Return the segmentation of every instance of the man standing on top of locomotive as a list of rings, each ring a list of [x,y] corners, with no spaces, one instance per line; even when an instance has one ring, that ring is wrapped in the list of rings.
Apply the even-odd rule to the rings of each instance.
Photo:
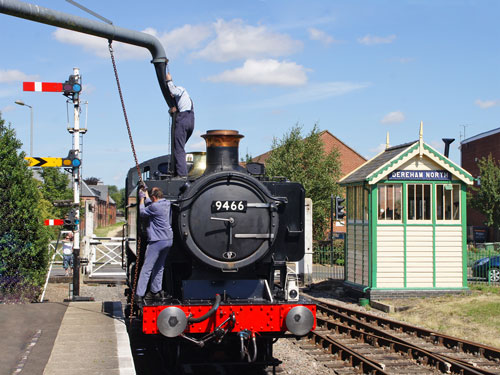
[[[175,124],[174,139],[174,148],[173,152],[175,157],[175,170],[177,176],[185,178],[188,174],[187,167],[185,149],[185,144],[190,137],[194,129],[194,107],[193,102],[185,88],[179,86],[175,86],[169,72],[166,76],[168,88],[176,102],[178,111]],[[176,108],[172,107],[169,111],[172,115],[176,112]]]
[[[153,299],[163,299],[168,298],[163,292],[162,287],[164,267],[166,258],[173,241],[173,233],[170,223],[171,203],[163,197],[163,193],[158,187],[154,187],[151,191],[151,200],[147,191],[144,188],[139,191],[140,205],[140,214],[141,218],[148,218],[149,222],[147,228],[148,243],[142,268],[140,274],[136,294],[137,301],[140,306],[144,303],[144,298],[150,277],[151,279],[150,291],[153,295]]]

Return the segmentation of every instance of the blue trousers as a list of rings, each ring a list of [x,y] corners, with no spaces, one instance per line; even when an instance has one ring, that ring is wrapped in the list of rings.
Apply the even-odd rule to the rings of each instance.
[[[144,263],[140,273],[136,294],[142,297],[146,294],[148,283],[151,277],[151,285],[150,289],[152,293],[156,293],[162,290],[163,273],[165,265],[165,261],[168,254],[169,250],[172,245],[172,240],[162,240],[158,241],[149,242],[146,250]]]
[[[187,168],[185,148],[185,144],[190,137],[194,129],[194,111],[186,111],[178,113],[176,119],[176,123],[174,133],[174,148],[175,164],[175,168],[177,175],[182,176],[187,176],[188,173]]]

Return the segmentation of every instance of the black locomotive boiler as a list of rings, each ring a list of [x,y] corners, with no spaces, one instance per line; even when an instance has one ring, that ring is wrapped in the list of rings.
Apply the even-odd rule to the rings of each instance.
[[[169,156],[155,158],[140,164],[142,176],[148,188],[159,187],[172,203],[172,224],[174,239],[165,267],[163,289],[173,297],[166,302],[147,301],[138,314],[142,317],[143,332],[161,338],[172,362],[179,363],[201,364],[213,361],[228,363],[251,363],[262,366],[277,365],[272,353],[273,340],[287,335],[302,336],[315,327],[316,305],[299,297],[297,277],[287,266],[287,262],[299,261],[304,255],[304,212],[305,191],[301,184],[282,179],[272,180],[265,178],[262,164],[248,164],[246,170],[238,164],[238,144],[243,135],[231,130],[213,130],[204,135],[207,146],[207,153],[188,154],[195,162],[187,181],[170,178],[167,174]],[[139,219],[137,197],[138,174],[135,167],[128,172],[126,184],[127,204],[127,274],[131,297],[136,275],[136,265],[141,265],[147,245],[145,228]],[[140,236],[140,252],[136,247]]]

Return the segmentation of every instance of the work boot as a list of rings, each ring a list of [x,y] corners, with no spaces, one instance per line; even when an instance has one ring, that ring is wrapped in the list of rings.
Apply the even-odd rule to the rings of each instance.
[[[148,291],[144,297],[144,300],[148,302],[148,303],[153,302],[156,298],[156,293],[154,293],[150,291]]]
[[[136,294],[134,297],[134,301],[140,310],[141,309],[142,309],[145,304],[144,297]]]
[[[154,297],[155,301],[161,302],[163,303],[168,302],[171,300],[172,296],[166,293],[166,292],[162,290],[154,294]]]

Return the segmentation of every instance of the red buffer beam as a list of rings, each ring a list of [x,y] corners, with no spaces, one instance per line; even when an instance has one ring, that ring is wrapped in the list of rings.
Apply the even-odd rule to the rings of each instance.
[[[61,83],[45,82],[23,82],[23,91],[47,92],[62,92],[63,90],[63,84]]]

